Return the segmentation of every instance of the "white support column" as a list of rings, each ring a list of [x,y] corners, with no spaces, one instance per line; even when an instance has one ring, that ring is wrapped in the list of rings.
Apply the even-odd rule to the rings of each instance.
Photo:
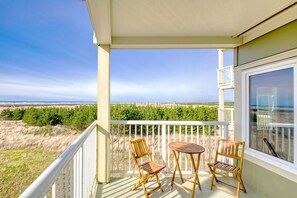
[[[106,183],[110,181],[110,160],[109,156],[110,150],[109,146],[110,144],[110,111],[110,45],[99,45],[98,48],[98,92],[97,101],[98,99],[97,106],[98,110],[97,115],[98,122],[97,137],[97,181],[101,183]]]
[[[219,87],[219,103],[218,120],[220,121],[224,121],[224,110],[223,112],[224,106],[224,90]],[[224,53],[223,49],[218,49],[218,67],[219,71],[224,68]],[[223,82],[224,78],[224,74],[221,72],[219,72],[218,79],[219,77],[219,82]]]
[[[224,109],[223,111],[224,107],[224,90],[220,88],[219,91],[219,115],[218,120],[220,121],[224,121]]]

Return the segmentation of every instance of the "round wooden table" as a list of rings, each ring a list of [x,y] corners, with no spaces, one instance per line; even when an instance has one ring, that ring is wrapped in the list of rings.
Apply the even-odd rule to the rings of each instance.
[[[194,198],[195,193],[195,189],[196,183],[201,191],[201,187],[199,179],[198,174],[200,159],[201,154],[205,151],[204,147],[194,143],[182,142],[172,142],[168,145],[171,150],[172,150],[176,164],[174,170],[171,183],[170,189],[172,190],[174,184],[188,191],[192,192],[192,196],[190,197]],[[189,154],[191,159],[192,164],[194,171],[195,176],[193,181],[182,177],[182,174],[180,169],[179,160],[180,153],[182,153]],[[193,183],[193,189],[191,189],[180,184],[174,181],[175,177],[175,174],[177,169],[178,169],[182,183],[184,183],[184,179]],[[195,155],[197,153],[198,157],[196,164],[193,155]]]

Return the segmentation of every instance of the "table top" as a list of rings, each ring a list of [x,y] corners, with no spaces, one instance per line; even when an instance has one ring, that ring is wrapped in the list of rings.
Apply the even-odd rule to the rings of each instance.
[[[172,150],[174,150],[182,153],[193,154],[199,154],[204,152],[205,151],[204,147],[203,147],[199,145],[194,143],[184,142],[172,142],[169,144],[169,148]]]

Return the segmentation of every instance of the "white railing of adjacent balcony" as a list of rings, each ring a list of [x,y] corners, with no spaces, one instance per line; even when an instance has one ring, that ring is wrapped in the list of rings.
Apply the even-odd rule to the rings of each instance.
[[[220,69],[217,69],[218,86],[220,88],[222,86],[232,86],[230,87],[234,86],[234,69],[232,64],[231,66],[227,66]]]
[[[111,135],[110,139],[111,143],[111,169],[112,173],[126,173],[131,174],[136,173],[135,167],[129,149],[128,140],[144,137],[146,140],[154,161],[161,163],[166,164],[166,168],[165,173],[171,173],[174,168],[175,162],[172,154],[168,146],[169,143],[173,141],[184,141],[196,143],[204,147],[206,152],[202,155],[199,172],[203,172],[207,171],[207,163],[213,161],[216,147],[216,141],[219,137],[224,138],[228,138],[228,122],[212,121],[125,121],[119,120],[121,121],[111,121]],[[191,174],[193,169],[190,161],[187,156],[182,154],[180,158],[180,162],[182,173],[187,174]]]
[[[218,108],[218,120],[220,121],[224,121],[229,122],[229,130],[234,130],[234,108]]]
[[[96,170],[96,151],[97,131],[96,122],[94,122],[59,156],[59,157],[21,194],[20,198],[59,197],[89,197],[90,193],[91,193],[94,186]]]

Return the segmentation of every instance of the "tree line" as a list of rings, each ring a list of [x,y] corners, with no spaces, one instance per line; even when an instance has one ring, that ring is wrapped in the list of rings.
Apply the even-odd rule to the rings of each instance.
[[[97,105],[83,105],[72,108],[61,107],[27,108],[5,109],[0,114],[0,119],[7,120],[21,120],[25,123],[31,126],[44,126],[61,124],[79,130],[83,130],[89,126],[93,121],[97,119]],[[147,106],[125,105],[120,105],[111,105],[110,115],[112,120],[151,120],[194,121],[216,121],[218,117],[217,112],[217,108],[212,106],[203,106],[199,107],[187,106],[189,107],[181,106],[173,107],[171,108],[159,106]]]

